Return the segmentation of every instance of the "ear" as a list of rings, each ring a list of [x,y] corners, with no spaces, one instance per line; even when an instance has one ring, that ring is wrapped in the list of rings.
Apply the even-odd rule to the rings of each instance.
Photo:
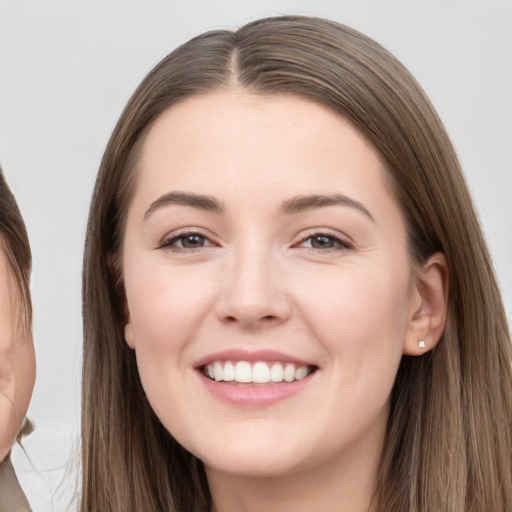
[[[417,269],[414,278],[414,286],[411,304],[412,304],[410,317],[406,332],[403,349],[405,355],[418,356],[435,347],[441,338],[446,322],[448,299],[448,265],[445,256],[441,253],[434,253],[421,268]]]
[[[107,257],[107,264],[114,288],[115,291],[122,308],[125,324],[124,330],[125,340],[130,348],[135,349],[133,328],[131,322],[130,314],[124,291],[121,293],[122,285],[122,272],[120,266],[119,257],[115,254],[109,253]]]

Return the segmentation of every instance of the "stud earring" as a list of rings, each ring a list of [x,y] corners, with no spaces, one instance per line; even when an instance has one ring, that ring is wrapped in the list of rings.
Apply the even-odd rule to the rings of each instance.
[[[418,343],[419,348],[423,350],[424,349],[426,348],[426,344],[425,341],[421,340]]]

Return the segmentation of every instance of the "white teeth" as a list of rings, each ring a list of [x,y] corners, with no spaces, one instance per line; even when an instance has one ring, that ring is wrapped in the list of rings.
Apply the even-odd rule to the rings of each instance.
[[[223,379],[223,368],[221,363],[217,361],[214,364],[214,379],[217,381],[222,381]]]
[[[295,373],[295,380],[301,380],[307,376],[307,367],[303,366],[300,366],[296,368]]]
[[[223,375],[223,380],[226,381],[231,381],[235,380],[235,368],[233,364],[229,361],[228,361],[224,364]]]
[[[295,365],[288,363],[285,368],[284,371],[284,380],[287,382],[292,382],[295,378]]]
[[[270,382],[270,370],[266,363],[261,362],[257,362],[252,369],[252,381],[256,383],[266,383]]]
[[[271,375],[271,381],[276,383],[278,382],[282,382],[284,377],[284,373],[282,365],[279,363],[274,363],[272,366],[270,371]]]
[[[248,383],[252,382],[252,369],[250,363],[243,361],[237,361],[235,368],[235,381],[241,383]]]
[[[209,376],[212,380],[243,383],[259,383],[257,384],[289,382],[302,380],[311,373],[309,367],[305,365],[297,365],[290,363],[283,364],[279,362],[269,363],[259,361],[252,365],[246,361],[239,361],[235,362],[227,361],[216,361],[207,365],[204,371],[205,375]]]

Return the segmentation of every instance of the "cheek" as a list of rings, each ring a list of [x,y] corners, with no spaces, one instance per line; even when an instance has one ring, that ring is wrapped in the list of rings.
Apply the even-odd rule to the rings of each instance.
[[[149,264],[143,267],[126,265],[125,278],[126,295],[129,312],[129,328],[132,332],[133,342],[132,346],[135,350],[139,374],[146,395],[153,409],[164,425],[174,433],[179,431],[188,413],[187,406],[195,398],[189,394],[191,387],[187,379],[191,376],[190,365],[191,360],[188,350],[204,317],[208,298],[211,294],[202,277],[197,273],[189,270],[181,272],[154,264]],[[175,422],[176,417],[180,418],[179,422]]]
[[[173,352],[186,344],[193,336],[211,302],[212,290],[211,278],[207,279],[203,272],[191,270],[169,269],[164,266],[150,263],[149,265],[136,267],[127,266],[125,277],[126,296],[129,314],[129,327],[132,331],[134,343],[137,353],[153,353],[158,359],[166,352]]]
[[[406,274],[392,276],[373,267],[364,270],[360,267],[351,271],[338,272],[324,279],[305,279],[300,290],[301,315],[310,333],[322,346],[324,354],[323,377],[328,386],[329,391],[325,393],[323,412],[319,417],[328,418],[327,423],[345,431],[350,439],[373,423],[385,424],[388,412],[389,398],[401,358],[408,314],[408,278]]]
[[[299,291],[301,314],[310,329],[329,353],[335,355],[334,360],[346,367],[340,374],[344,375],[351,374],[361,366],[388,364],[400,360],[407,322],[409,307],[409,281],[407,272],[394,273],[385,271],[385,266],[370,266],[366,267],[348,268],[312,279],[310,276],[304,279]]]

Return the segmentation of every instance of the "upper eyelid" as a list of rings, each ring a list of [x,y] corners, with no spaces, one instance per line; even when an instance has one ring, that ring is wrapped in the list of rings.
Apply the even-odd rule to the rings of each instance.
[[[312,237],[319,236],[325,236],[333,238],[338,240],[341,242],[352,245],[355,245],[355,241],[349,235],[342,233],[337,230],[330,228],[309,228],[311,229],[302,230],[300,234],[297,237],[298,241],[302,241]]]
[[[213,237],[213,235],[203,228],[191,226],[193,227],[189,227],[179,228],[166,233],[161,239],[162,241],[166,239],[171,239],[177,237],[189,235],[199,235],[209,239]]]

